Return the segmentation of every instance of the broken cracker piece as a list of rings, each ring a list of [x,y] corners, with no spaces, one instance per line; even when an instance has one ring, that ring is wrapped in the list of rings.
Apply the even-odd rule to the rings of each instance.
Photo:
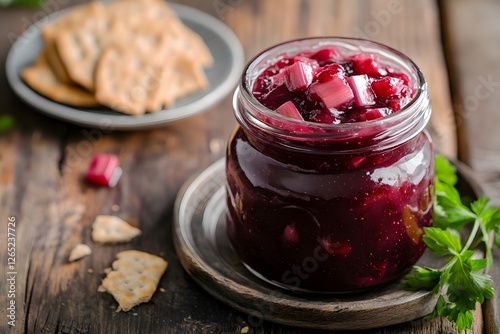
[[[72,262],[80,259],[91,254],[92,253],[91,249],[88,245],[84,244],[77,244],[71,251],[69,257],[69,262]]]
[[[158,256],[144,252],[133,250],[119,252],[116,259],[112,265],[113,271],[107,274],[102,283],[102,287],[115,298],[119,305],[117,311],[128,311],[135,306],[141,303],[148,302],[156,290],[161,277],[167,268],[168,262]]]
[[[79,87],[65,84],[59,81],[59,80],[53,72],[48,62],[44,51],[39,57],[34,65],[24,69],[21,74],[21,76],[26,83],[34,90],[38,93],[47,97],[57,102],[78,107],[91,107],[96,106],[99,104],[93,95]]]
[[[93,224],[92,237],[93,241],[101,243],[116,243],[127,242],[131,240],[135,237],[141,234],[141,230],[128,224],[128,223],[118,217],[114,216],[102,215],[98,215]]]
[[[178,87],[176,99],[191,94],[196,91],[201,90],[208,88],[209,84],[204,71],[202,67],[198,64],[194,62],[186,60],[186,58],[178,57],[177,62],[177,66],[175,67],[175,71],[177,75],[178,82],[177,80]]]

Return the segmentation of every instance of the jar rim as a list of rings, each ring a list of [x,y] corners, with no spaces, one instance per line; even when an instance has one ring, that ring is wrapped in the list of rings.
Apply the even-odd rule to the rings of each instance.
[[[285,123],[297,125],[305,125],[309,128],[320,130],[315,132],[297,131],[291,131],[262,121],[258,119],[254,119],[261,127],[279,134],[311,138],[320,138],[330,134],[320,131],[324,130],[337,130],[343,132],[390,123],[398,123],[414,114],[416,104],[422,97],[423,92],[427,90],[427,83],[419,67],[405,54],[389,46],[367,39],[343,37],[331,37],[323,36],[297,39],[288,41],[269,47],[250,60],[244,69],[240,84],[236,92],[242,94],[246,100],[254,106],[262,115]],[[251,72],[254,67],[264,61],[271,53],[277,56],[286,53],[291,54],[307,50],[299,47],[299,43],[310,43],[309,48],[319,48],[327,46],[339,46],[356,51],[366,53],[374,53],[398,61],[398,65],[402,66],[406,62],[406,68],[397,68],[417,79],[413,86],[415,93],[411,100],[398,111],[387,116],[372,120],[335,124],[329,124],[293,119],[279,114],[263,105],[252,93],[251,76],[255,78],[257,74]],[[287,52],[295,44],[296,52]],[[411,69],[413,73],[407,73]]]

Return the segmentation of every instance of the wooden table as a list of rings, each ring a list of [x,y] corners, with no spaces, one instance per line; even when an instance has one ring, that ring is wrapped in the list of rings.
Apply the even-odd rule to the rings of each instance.
[[[43,116],[21,102],[8,87],[3,66],[12,38],[49,12],[84,1],[48,0],[43,8],[8,8],[0,10],[0,87],[1,115],[13,115],[15,127],[0,136],[0,292],[0,333],[239,333],[248,325],[251,333],[310,333],[314,332],[265,322],[256,325],[245,315],[216,300],[198,286],[182,268],[175,253],[171,239],[174,199],[182,183],[192,174],[203,169],[224,155],[226,141],[235,124],[229,97],[205,113],[159,129],[102,134]],[[285,40],[309,36],[330,35],[365,37],[390,45],[409,55],[422,69],[429,83],[434,112],[429,127],[438,150],[450,157],[459,158],[471,166],[496,204],[500,204],[500,116],[496,107],[500,105],[500,30],[496,20],[500,14],[500,2],[492,0],[384,0],[376,1],[354,0],[335,1],[329,0],[219,0],[201,1],[179,1],[210,13],[230,26],[242,42],[247,60],[264,48]],[[151,301],[127,313],[115,313],[116,303],[110,295],[97,293],[104,268],[109,267],[117,252],[126,249],[137,249],[160,255],[169,261],[169,267]],[[125,245],[103,246],[93,244],[90,235],[92,221],[98,214],[115,214],[140,227],[144,234]],[[117,153],[124,172],[118,186],[111,189],[89,187],[82,179],[92,156],[100,152]],[[7,307],[6,241],[9,216],[16,220],[16,327],[7,327],[5,314]],[[457,333],[456,329],[446,320],[436,319],[432,321],[419,320],[362,333]],[[476,321],[471,333],[499,333],[498,297],[476,311]],[[94,248],[94,255],[75,263],[67,263],[68,252],[79,242],[89,243]],[[498,264],[492,273],[500,292],[500,252],[496,252]]]

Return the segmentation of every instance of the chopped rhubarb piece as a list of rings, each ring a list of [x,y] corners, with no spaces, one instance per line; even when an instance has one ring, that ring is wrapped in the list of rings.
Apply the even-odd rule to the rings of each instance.
[[[277,113],[287,117],[299,120],[304,120],[302,116],[292,101],[287,101],[279,107],[276,110]]]
[[[369,82],[367,75],[354,75],[356,76],[347,77],[346,79],[353,92],[354,96],[355,106],[362,107],[374,104],[374,95]]]
[[[323,66],[326,64],[331,63],[339,59],[340,58],[340,54],[338,50],[336,48],[332,47],[328,47],[320,50],[315,53],[311,56],[311,59],[317,60],[320,65]]]
[[[344,80],[338,77],[332,77],[331,80],[324,82],[318,82],[310,86],[310,91],[318,96],[323,102],[327,108],[337,108],[352,101],[354,97],[351,89],[348,84],[345,83]]]
[[[91,183],[97,185],[112,187],[116,185],[122,173],[122,170],[119,166],[118,158],[112,154],[98,154],[94,156],[88,171],[86,175],[86,179]]]
[[[286,68],[285,82],[287,86],[288,90],[293,92],[306,89],[312,83],[313,77],[313,68],[309,63],[298,61]]]
[[[380,73],[378,65],[378,56],[371,54],[357,54],[352,57],[353,65],[353,69],[355,74],[365,74],[371,76],[380,76]]]
[[[394,77],[385,77],[383,78],[372,82],[371,86],[373,90],[378,97],[393,97],[399,94],[405,86],[404,80]]]
[[[305,63],[309,65],[314,69],[314,68],[318,68],[320,66],[318,62],[316,60],[303,56],[295,56],[293,59],[294,63],[301,62]]]
[[[284,70],[282,70],[272,77],[271,76],[273,84],[274,87],[279,86],[285,83],[286,81],[286,71]]]

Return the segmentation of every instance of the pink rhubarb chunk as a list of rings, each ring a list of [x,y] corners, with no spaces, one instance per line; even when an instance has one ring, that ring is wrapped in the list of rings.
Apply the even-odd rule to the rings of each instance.
[[[354,75],[356,76],[347,77],[346,79],[350,86],[353,92],[354,96],[355,105],[358,107],[362,107],[374,104],[375,103],[374,99],[375,97],[369,82],[367,75]]]
[[[344,80],[338,77],[334,76],[329,81],[323,82],[317,82],[309,87],[311,92],[317,95],[323,102],[327,108],[337,108],[353,100],[354,96],[352,91],[348,84],[345,83]]]
[[[286,102],[276,109],[276,112],[284,116],[295,119],[300,120],[304,120],[302,116],[298,110],[295,106],[292,101],[288,101]]]
[[[86,175],[86,179],[92,184],[111,187],[115,186],[119,179],[122,173],[122,169],[119,167],[119,163],[118,159],[116,155],[110,154],[97,154],[93,159],[91,163],[88,171]]]
[[[313,70],[312,66],[308,63],[302,61],[298,61],[286,68],[286,78],[285,82],[289,91],[293,91],[292,92],[306,89],[312,82],[313,78]]]

